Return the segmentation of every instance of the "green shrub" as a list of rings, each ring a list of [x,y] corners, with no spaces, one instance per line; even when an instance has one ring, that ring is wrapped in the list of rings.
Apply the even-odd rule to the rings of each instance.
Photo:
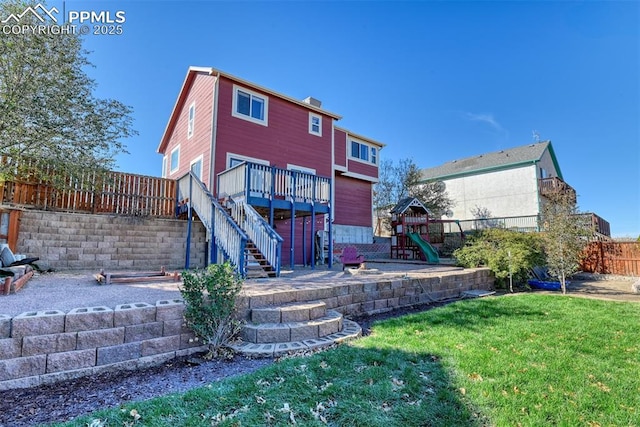
[[[485,266],[491,269],[495,276],[498,286],[505,286],[508,282],[510,272],[515,283],[521,283],[526,282],[531,268],[537,265],[545,265],[545,258],[541,238],[537,233],[523,233],[502,229],[487,229],[470,236],[465,246],[455,251],[454,255],[459,265],[469,268]]]
[[[233,353],[225,346],[238,335],[242,328],[242,323],[236,317],[236,299],[242,289],[242,281],[228,262],[224,264],[213,264],[204,269],[184,271],[182,275],[183,279],[183,285],[180,290],[186,306],[184,315],[187,325],[205,345],[209,345],[209,352],[208,357],[230,357]]]

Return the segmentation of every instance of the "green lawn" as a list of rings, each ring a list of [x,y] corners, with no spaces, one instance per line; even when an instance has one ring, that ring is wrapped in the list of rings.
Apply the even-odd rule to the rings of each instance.
[[[404,426],[416,425],[443,426],[516,426],[633,426],[640,425],[640,305],[558,296],[525,294],[460,302],[425,312],[377,323],[371,336],[307,358],[289,359],[249,375],[224,381],[184,394],[129,404],[119,409],[100,412],[66,425],[85,426],[98,419],[106,426],[141,425],[153,426],[256,425],[286,425],[295,422],[300,425]]]

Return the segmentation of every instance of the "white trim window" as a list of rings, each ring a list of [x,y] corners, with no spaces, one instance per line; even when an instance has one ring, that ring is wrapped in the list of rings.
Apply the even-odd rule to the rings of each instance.
[[[195,125],[195,102],[194,102],[190,105],[188,113],[188,122],[187,137],[188,139],[192,137],[194,133]]]
[[[268,126],[268,98],[265,96],[256,92],[234,85],[233,97],[232,116],[253,122],[264,126]]]
[[[320,136],[321,138],[322,134],[322,117],[323,116],[309,112],[309,133],[313,135]]]
[[[180,145],[178,145],[178,146],[171,150],[169,163],[170,161],[169,174],[173,174],[179,170],[180,152]]]
[[[287,169],[293,171],[301,172],[306,173],[313,175],[316,175],[316,169],[300,166],[293,164],[287,164]]]
[[[372,164],[377,166],[378,160],[378,148],[374,146],[370,145],[358,140],[350,139],[350,144],[349,157],[352,159]]]
[[[227,164],[227,168],[231,168],[243,162],[249,162],[258,164],[262,164],[268,166],[270,165],[270,162],[265,160],[237,154],[229,152],[228,151],[226,156]]]
[[[203,159],[203,155],[200,155],[195,159],[190,162],[190,169],[192,173],[202,181],[202,171]]]
[[[168,174],[167,173],[167,168],[168,156],[166,155],[163,156],[162,165],[162,175],[160,175],[164,178],[166,178]]]

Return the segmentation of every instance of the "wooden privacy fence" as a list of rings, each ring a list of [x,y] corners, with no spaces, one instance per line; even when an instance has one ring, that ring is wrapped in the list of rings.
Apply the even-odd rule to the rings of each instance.
[[[590,242],[585,250],[585,254],[581,266],[582,271],[603,274],[613,274],[629,276],[640,276],[640,242],[598,242]]]
[[[168,179],[112,171],[104,172],[92,172],[62,178],[62,184],[52,185],[44,181],[31,178],[22,179],[18,177],[0,182],[0,193],[2,197],[2,204],[47,210],[59,210],[76,212],[105,213],[138,216],[171,217],[175,216],[176,196],[176,182]]]

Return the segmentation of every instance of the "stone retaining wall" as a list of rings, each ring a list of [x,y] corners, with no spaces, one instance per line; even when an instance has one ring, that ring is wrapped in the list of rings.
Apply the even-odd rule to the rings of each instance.
[[[207,350],[194,340],[194,334],[183,325],[184,304],[179,300],[164,300],[152,305],[145,303],[122,304],[113,309],[106,307],[76,308],[66,313],[56,310],[23,313],[14,317],[0,314],[0,390],[29,387],[95,374],[110,370],[127,370],[159,364],[173,358]],[[238,300],[239,316],[248,320],[252,309],[295,302],[323,301],[327,307],[346,315],[374,314],[398,308],[458,297],[465,291],[477,289],[492,289],[494,280],[488,269],[473,269],[440,273],[440,276],[431,277],[384,280],[363,276],[362,282],[341,284],[311,283],[297,287],[283,285],[281,289],[260,290],[254,287]]]
[[[396,308],[405,307],[460,297],[463,292],[473,290],[488,290],[493,289],[495,279],[488,268],[476,268],[441,273],[437,276],[388,280],[377,279],[373,276],[363,275],[360,283],[347,282],[329,285],[320,283],[310,283],[303,287],[292,289],[254,291],[249,295],[241,296],[238,303],[239,317],[248,320],[252,309],[295,302],[321,301],[326,304],[326,308],[337,311],[346,316],[371,315],[392,310]]]
[[[18,253],[41,258],[37,263],[43,269],[65,270],[76,269],[86,270],[113,269],[158,270],[162,266],[172,269],[184,267],[187,226],[187,221],[179,220],[99,214],[86,214],[28,210],[21,213],[17,249]],[[191,267],[203,267],[205,263],[206,236],[204,226],[199,222],[194,222],[192,230],[191,253]]]
[[[192,332],[183,325],[184,304],[179,300],[162,300],[153,305],[145,303],[122,304],[113,309],[106,307],[77,308],[67,312],[52,310],[22,313],[14,318],[0,314],[0,390],[31,387],[114,370],[128,370],[160,364],[167,360],[205,350],[195,338]]]

